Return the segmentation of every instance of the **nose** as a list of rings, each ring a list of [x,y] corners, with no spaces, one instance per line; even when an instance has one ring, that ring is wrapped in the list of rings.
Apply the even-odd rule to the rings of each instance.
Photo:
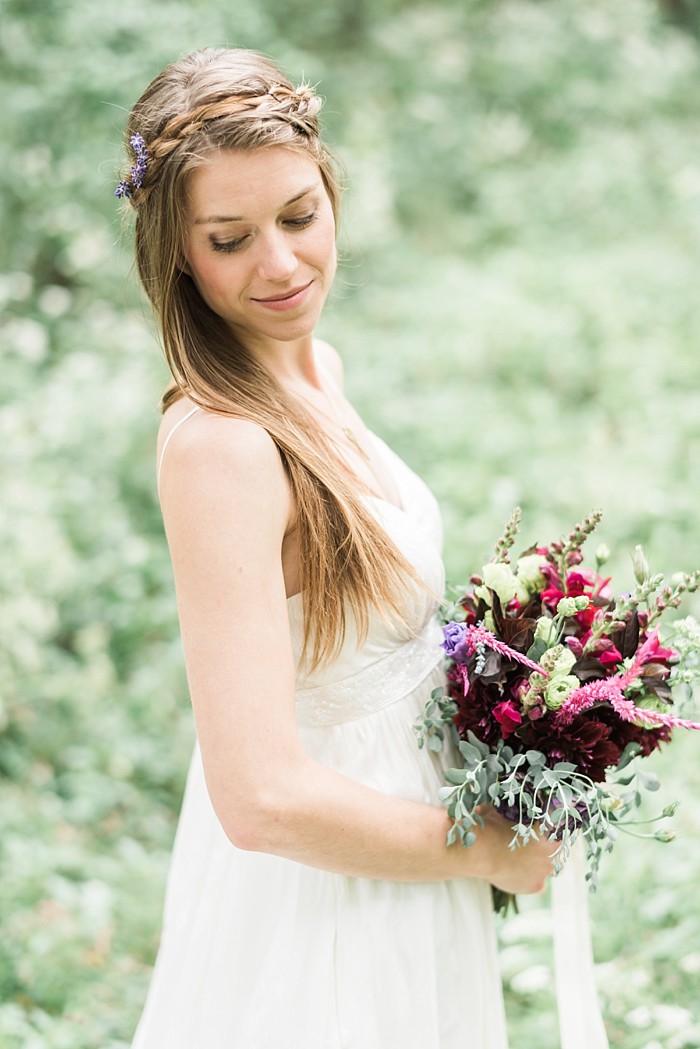
[[[298,261],[289,236],[284,230],[276,229],[268,234],[258,238],[258,270],[260,277],[264,280],[272,282],[283,282],[289,279],[294,273],[298,265]]]

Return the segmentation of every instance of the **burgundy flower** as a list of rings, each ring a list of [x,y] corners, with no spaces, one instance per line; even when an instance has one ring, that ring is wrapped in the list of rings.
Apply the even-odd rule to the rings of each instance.
[[[623,748],[614,740],[611,726],[583,715],[576,718],[570,725],[559,727],[549,718],[543,718],[529,723],[527,737],[529,747],[540,750],[553,762],[566,761],[576,764],[581,772],[596,782],[604,781],[607,767],[618,765]]]
[[[647,757],[662,745],[670,740],[672,732],[672,727],[663,725],[650,729],[642,728],[630,722],[622,721],[612,708],[597,708],[595,712],[597,718],[604,723],[609,724],[616,744],[623,750],[631,741],[640,745],[642,757]]]
[[[575,597],[584,595],[588,591],[592,591],[596,581],[594,573],[587,569],[580,569],[568,572],[566,578],[566,586],[567,596]]]

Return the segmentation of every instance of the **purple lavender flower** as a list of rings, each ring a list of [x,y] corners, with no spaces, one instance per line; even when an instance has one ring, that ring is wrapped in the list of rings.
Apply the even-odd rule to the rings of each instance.
[[[119,182],[114,195],[119,198],[130,198],[135,190],[142,187],[147,168],[148,152],[143,137],[137,133],[130,137],[130,144],[135,154],[135,161],[130,170],[129,178]]]

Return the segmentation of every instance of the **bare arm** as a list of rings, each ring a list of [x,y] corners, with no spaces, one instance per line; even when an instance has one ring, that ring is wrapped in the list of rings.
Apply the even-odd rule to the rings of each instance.
[[[445,847],[448,818],[442,809],[382,794],[312,761],[304,752],[297,733],[294,710],[294,666],[281,561],[282,540],[293,509],[289,487],[277,450],[268,435],[254,424],[200,414],[182,430],[170,448],[161,480],[161,499],[173,563],[187,671],[208,789],[223,829],[237,847],[280,855],[309,865],[347,874],[394,880],[424,881],[466,876],[484,877],[512,892],[538,891],[549,872],[549,847],[535,845],[509,852],[510,828],[499,818],[490,816],[474,847]]]

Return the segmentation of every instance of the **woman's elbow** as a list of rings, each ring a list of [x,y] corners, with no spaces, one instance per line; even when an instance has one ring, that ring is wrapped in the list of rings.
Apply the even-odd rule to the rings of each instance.
[[[222,811],[218,811],[217,815],[226,836],[237,849],[252,852],[275,853],[289,834],[290,826],[293,822],[288,811],[290,798],[287,793],[282,804],[279,794],[275,799],[269,796],[261,795],[247,799],[245,803],[225,807]],[[284,803],[285,813],[281,812]]]

